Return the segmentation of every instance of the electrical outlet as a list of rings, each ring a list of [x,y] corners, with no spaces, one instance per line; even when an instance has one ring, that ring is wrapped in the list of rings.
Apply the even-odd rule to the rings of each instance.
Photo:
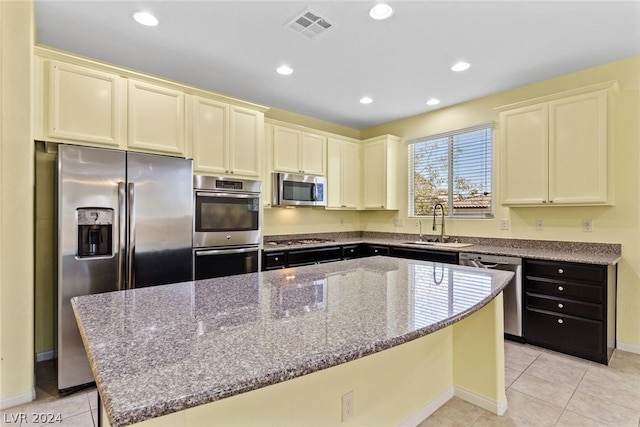
[[[352,390],[342,396],[342,420],[343,422],[353,417],[354,413],[354,394]]]
[[[344,219],[345,218],[341,217],[339,219],[341,225],[344,225]]]
[[[500,223],[500,229],[503,230],[508,230],[509,228],[509,219],[502,219]]]
[[[535,221],[536,226],[536,230],[538,231],[542,231],[544,227],[543,220],[539,219]]]
[[[395,227],[402,227],[404,226],[404,222],[401,218],[395,217],[394,216],[393,223]]]
[[[590,219],[583,219],[582,222],[582,231],[585,232],[592,232],[593,230],[593,221]]]

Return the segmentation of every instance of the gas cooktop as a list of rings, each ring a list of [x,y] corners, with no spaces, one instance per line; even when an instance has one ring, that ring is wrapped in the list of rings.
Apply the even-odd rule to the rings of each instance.
[[[292,239],[276,241],[266,241],[265,244],[270,246],[283,245],[289,246],[310,244],[325,243],[333,242],[336,241],[332,239],[314,238],[303,238],[299,239]]]

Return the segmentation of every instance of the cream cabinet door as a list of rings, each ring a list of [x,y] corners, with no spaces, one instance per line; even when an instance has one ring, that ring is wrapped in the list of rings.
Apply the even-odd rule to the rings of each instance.
[[[229,104],[199,97],[192,97],[192,111],[191,130],[193,151],[194,171],[207,174],[224,174],[229,172],[229,125]]]
[[[301,173],[299,161],[301,155],[300,151],[301,147],[301,140],[302,136],[300,131],[283,127],[274,126],[273,137],[273,170],[281,172]]]
[[[49,100],[46,117],[48,118],[46,127],[47,137],[64,141],[73,140],[73,141],[94,143],[114,147],[125,147],[126,107],[125,101],[126,91],[126,82],[121,77],[91,69],[57,61],[49,61]]]
[[[273,147],[273,125],[265,124],[264,127],[264,153],[262,173],[261,177],[262,181],[262,202],[264,207],[269,208],[271,207],[272,199],[272,182],[273,176],[272,169],[273,161],[272,163]]]
[[[351,142],[344,142],[342,146],[342,160],[341,164],[342,170],[342,198],[341,205],[346,208],[351,209],[357,209],[359,205],[360,183],[359,177],[360,175],[360,157],[359,152],[360,148],[359,144]]]
[[[141,150],[179,155],[184,155],[184,96],[183,92],[141,81],[129,80],[128,89],[128,147]]]
[[[229,168],[231,174],[258,178],[260,175],[260,154],[262,153],[264,125],[264,118],[263,113],[245,108],[233,106],[231,106],[229,151],[230,155]]]
[[[325,161],[326,163],[326,137],[309,133],[303,132],[301,137],[300,168],[301,173],[312,175],[320,175],[324,176],[326,173]]]
[[[342,201],[342,186],[343,180],[342,157],[342,147],[343,141],[337,139],[329,138],[327,142],[327,209],[337,209],[344,208]]]
[[[551,203],[574,204],[591,204],[606,203],[608,199],[607,189],[608,163],[607,142],[608,138],[607,95],[606,90],[574,96],[550,102],[549,107],[549,199]]]
[[[501,167],[501,196],[503,204],[516,205],[542,204],[548,202],[548,109],[547,104],[537,104],[500,113]]]
[[[365,209],[386,209],[387,189],[386,181],[387,173],[387,168],[386,141],[378,141],[365,144],[363,149],[364,155],[363,194],[364,202],[363,204]]]

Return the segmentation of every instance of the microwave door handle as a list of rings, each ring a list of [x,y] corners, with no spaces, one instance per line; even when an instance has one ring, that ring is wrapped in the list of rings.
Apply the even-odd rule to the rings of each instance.
[[[312,199],[313,201],[317,201],[318,199],[317,188],[317,184],[313,183],[312,186]]]

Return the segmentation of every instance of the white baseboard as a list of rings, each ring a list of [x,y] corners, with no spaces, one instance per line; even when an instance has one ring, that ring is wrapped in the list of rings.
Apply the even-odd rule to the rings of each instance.
[[[499,401],[493,401],[456,385],[454,388],[454,395],[459,398],[495,414],[501,416],[507,411],[507,401],[506,396]]]
[[[53,359],[56,358],[56,354],[55,350],[50,350],[48,351],[42,352],[36,354],[36,362],[40,362]]]
[[[21,393],[15,394],[11,396],[0,397],[0,410],[4,410],[10,408],[30,402],[35,400],[36,395],[35,388],[30,389],[32,390],[25,391]]]
[[[444,391],[411,415],[399,423],[397,427],[416,427],[423,421],[437,410],[454,396],[454,387],[450,386]]]
[[[617,340],[616,344],[616,348],[625,351],[633,353],[640,354],[640,345],[636,345],[625,343]]]

